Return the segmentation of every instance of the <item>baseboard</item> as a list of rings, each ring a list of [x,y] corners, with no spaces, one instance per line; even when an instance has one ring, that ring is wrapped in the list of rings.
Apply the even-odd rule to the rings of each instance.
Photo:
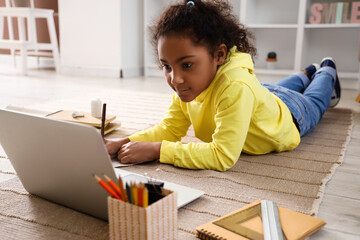
[[[105,77],[120,78],[120,68],[104,68],[96,67],[96,68],[92,66],[91,67],[83,66],[67,66],[61,65],[60,69],[60,73],[66,75],[82,76],[99,77]]]
[[[65,75],[86,76],[97,77],[101,77],[122,78],[120,77],[127,78],[143,76],[143,72],[144,72],[143,68],[127,68],[123,69],[115,67],[106,67],[84,66],[66,66],[62,65],[60,68],[60,73]]]
[[[144,74],[144,68],[127,68],[121,69],[120,67],[116,68],[112,67],[107,67],[85,66],[70,66],[60,65],[60,73],[67,75],[83,76],[102,77],[109,77],[116,78],[125,77],[127,78],[143,76]],[[53,59],[51,58],[28,56],[27,59],[27,64],[29,69],[34,68],[53,68],[55,67]],[[0,54],[0,63],[5,64],[12,65],[17,68],[21,71],[21,60],[19,56],[16,56],[15,59],[16,62],[14,66],[14,58],[10,55],[4,54]]]
[[[141,68],[123,68],[122,71],[122,76],[120,77],[126,78],[130,78],[135,77],[144,76],[144,69],[143,67]]]

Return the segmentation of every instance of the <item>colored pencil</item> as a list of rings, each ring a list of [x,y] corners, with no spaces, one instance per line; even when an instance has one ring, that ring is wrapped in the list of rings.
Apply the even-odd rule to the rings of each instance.
[[[128,199],[128,202],[133,204],[133,200],[131,187],[130,187],[128,183],[126,183],[126,191]]]
[[[142,207],[143,205],[143,192],[144,188],[140,186],[139,185],[137,189],[138,193],[138,203],[137,205]]]
[[[143,206],[145,209],[148,205],[148,189],[145,187],[143,191]]]
[[[106,175],[104,173],[104,177],[105,179],[113,190],[119,195],[121,199],[123,198],[119,187]]]
[[[97,182],[108,192],[111,196],[120,200],[120,198],[113,189],[104,182],[101,178],[94,174],[93,175],[94,177]]]
[[[128,199],[127,194],[124,187],[123,182],[121,177],[119,175],[119,187],[121,192],[121,196],[123,201],[128,202]]]
[[[137,188],[135,183],[134,183],[130,185],[131,187],[133,199],[133,203],[134,205],[138,205],[138,195]]]

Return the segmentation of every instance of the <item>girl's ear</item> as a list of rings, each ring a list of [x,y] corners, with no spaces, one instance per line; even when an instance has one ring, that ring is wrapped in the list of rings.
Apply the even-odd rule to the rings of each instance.
[[[215,53],[215,56],[217,63],[218,66],[223,64],[225,61],[227,54],[227,49],[226,45],[222,43],[223,44],[220,44]]]

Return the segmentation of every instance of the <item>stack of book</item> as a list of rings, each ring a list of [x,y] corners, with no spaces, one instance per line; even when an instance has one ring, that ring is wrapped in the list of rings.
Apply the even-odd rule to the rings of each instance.
[[[51,113],[46,116],[53,119],[60,120],[69,121],[78,123],[90,125],[96,127],[100,132],[101,130],[101,126],[102,120],[101,116],[100,118],[93,117],[90,113],[77,111],[65,110],[59,110],[59,111],[52,113]],[[116,116],[112,115],[106,115],[105,119],[104,130],[104,135],[105,135],[113,131],[117,128],[121,126],[121,124],[117,122],[113,122],[116,118]]]

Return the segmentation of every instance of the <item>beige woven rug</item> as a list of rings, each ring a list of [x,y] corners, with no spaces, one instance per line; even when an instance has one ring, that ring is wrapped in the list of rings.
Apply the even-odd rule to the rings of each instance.
[[[241,155],[239,160],[233,168],[226,172],[219,172],[207,170],[193,170],[181,169],[155,162],[128,167],[127,169],[141,174],[146,173],[155,178],[167,180],[206,191],[204,196],[180,209],[178,213],[179,226],[178,239],[194,239],[195,227],[235,210],[257,199],[266,199],[275,201],[281,206],[308,214],[316,214],[323,195],[325,185],[341,162],[348,141],[352,126],[352,112],[348,110],[335,108],[328,111],[314,131],[303,139],[299,147],[290,152],[276,153],[260,156]],[[0,177],[11,179],[0,183],[0,235],[10,239],[108,239],[108,225],[104,222],[28,194],[23,188],[4,153],[0,153]],[[118,115],[117,119],[123,126],[108,137],[119,137],[126,136],[141,129],[145,129],[159,122],[171,101],[171,95],[139,92],[114,91],[101,92],[95,97],[100,97],[107,105],[108,113]],[[60,100],[30,107],[47,111],[53,111],[61,109],[68,109],[82,111],[90,111],[90,99],[95,96],[82,96],[75,99]],[[199,141],[194,136],[192,129],[182,141]]]

